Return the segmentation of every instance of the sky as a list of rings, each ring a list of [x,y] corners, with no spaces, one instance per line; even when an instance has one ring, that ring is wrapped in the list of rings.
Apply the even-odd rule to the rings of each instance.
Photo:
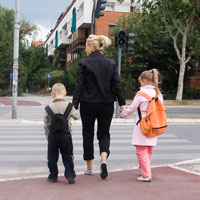
[[[57,20],[61,13],[65,11],[67,7],[71,4],[72,0],[20,0],[20,19],[24,19],[30,22],[30,23],[38,26],[40,30],[38,35],[36,36],[36,40],[40,40],[44,41],[46,37],[47,33],[49,33],[52,27],[53,29],[55,25]],[[10,9],[15,9],[15,1],[17,0],[0,0],[0,4],[2,7],[6,7]]]

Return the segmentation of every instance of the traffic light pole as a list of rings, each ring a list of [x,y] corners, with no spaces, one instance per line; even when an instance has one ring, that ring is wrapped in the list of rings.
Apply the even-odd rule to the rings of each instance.
[[[20,20],[20,0],[16,0],[15,17],[14,35],[14,47],[13,64],[13,80],[12,97],[12,119],[16,119],[17,117],[17,103],[18,85],[18,68],[19,50],[19,38]]]
[[[121,70],[121,55],[122,49],[121,51],[121,47],[119,44],[118,49],[118,70],[119,76],[120,78]],[[119,104],[117,100],[116,105],[116,118],[118,118],[119,112]]]
[[[92,14],[91,27],[91,34],[94,34],[94,27],[95,15],[96,1],[97,0],[93,0],[93,7]]]

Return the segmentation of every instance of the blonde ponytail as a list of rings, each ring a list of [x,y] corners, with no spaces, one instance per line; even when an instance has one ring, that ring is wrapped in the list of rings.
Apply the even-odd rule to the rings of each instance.
[[[156,93],[156,97],[160,95],[161,93],[158,86],[159,82],[159,77],[160,75],[157,69],[153,69],[151,70],[150,70],[142,72],[140,76],[139,77],[139,81],[142,80],[147,80],[147,82],[155,87]]]
[[[156,91],[156,97],[160,95],[161,93],[158,86],[159,80],[159,73],[157,69],[152,69],[153,75],[154,84]]]
[[[109,47],[107,46],[111,45],[111,41],[107,36],[101,35],[89,35],[88,40],[87,38],[87,43],[88,45],[93,47],[93,49],[99,51],[103,51],[104,47]]]

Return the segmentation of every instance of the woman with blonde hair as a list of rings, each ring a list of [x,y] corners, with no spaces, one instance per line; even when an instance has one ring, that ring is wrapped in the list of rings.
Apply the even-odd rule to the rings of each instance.
[[[125,105],[125,98],[121,86],[119,75],[117,69],[116,64],[113,60],[108,58],[102,54],[103,49],[111,44],[111,40],[107,37],[103,35],[90,35],[86,42],[86,51],[88,57],[81,60],[78,67],[77,74],[75,89],[74,88],[73,103],[77,110],[80,102],[80,111],[82,123],[83,147],[84,152],[83,157],[87,164],[87,169],[84,173],[88,175],[93,175],[92,166],[92,161],[94,158],[94,148],[93,146],[95,121],[96,119],[98,124],[97,129],[97,138],[99,142],[99,146],[101,158],[100,175],[103,180],[108,176],[107,165],[106,161],[110,153],[109,149],[110,145],[110,125],[112,120],[114,109],[114,101],[118,100],[120,106]]]

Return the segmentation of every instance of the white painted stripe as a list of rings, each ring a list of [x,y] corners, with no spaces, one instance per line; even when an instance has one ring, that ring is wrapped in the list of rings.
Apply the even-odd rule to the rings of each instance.
[[[188,170],[174,165],[169,165],[171,168],[179,170],[192,174],[199,175],[200,177],[200,171],[199,173],[194,171]]]
[[[9,145],[14,144],[34,144],[32,145],[37,144],[47,144],[47,141],[43,140],[39,141],[41,140],[25,140],[21,139],[23,140],[11,141],[13,140],[4,141],[0,141],[0,145],[2,144],[6,145],[5,144]],[[166,143],[191,143],[191,141],[184,139],[160,139],[159,138],[158,143],[163,143],[161,144]],[[127,139],[111,139],[111,144],[127,144],[125,143],[130,144],[131,142],[131,140]],[[74,140],[73,143],[76,144],[82,144],[83,141],[81,140]],[[95,139],[94,144],[98,144],[98,141],[96,140]]]
[[[13,152],[11,151],[20,152],[43,152],[47,150],[47,145],[43,147],[36,147],[38,146],[32,147],[11,147],[13,146],[0,147],[0,153],[5,151],[8,152]],[[200,145],[190,145],[186,146],[156,146],[154,149],[154,151],[161,151],[178,150],[200,150]],[[135,151],[135,147],[130,144],[130,145],[123,146],[121,145],[113,146],[111,145],[110,149],[112,154],[112,151]],[[82,151],[83,149],[82,145],[77,146],[75,143],[74,148],[74,152],[78,151]],[[97,145],[96,148],[98,149]]]
[[[21,133],[17,134],[11,134],[7,133],[9,134],[0,134],[0,139],[20,139],[18,138],[27,139],[25,138],[33,139],[31,138],[36,139],[36,138],[40,139],[44,139],[45,137],[45,135],[43,134],[33,134],[35,133],[31,134],[32,133],[24,134]],[[129,138],[129,140],[132,136],[132,134],[123,134],[117,135],[116,133],[114,134],[111,133],[111,139],[116,138]],[[177,138],[177,136],[170,134],[166,134],[159,137],[160,138]],[[72,135],[73,139],[82,139],[82,135],[80,134],[74,134]]]
[[[21,155],[15,156],[17,155],[12,155],[6,156],[8,155],[1,155],[0,158],[0,162],[27,162],[42,161],[46,161],[46,155],[42,155],[36,154],[36,155],[29,156],[31,155]],[[178,153],[174,154],[158,154],[154,153],[152,157],[152,163],[154,159],[165,160],[171,159],[180,160],[187,159],[191,159],[195,157],[200,157],[200,153],[186,153],[182,154]],[[134,154],[120,154],[116,155],[112,154],[110,155],[109,160],[124,160],[136,158],[136,156],[134,152],[132,153]],[[76,160],[82,160],[82,155],[76,155],[75,153],[74,158]],[[98,156],[98,154],[96,155],[95,153],[95,156]]]

